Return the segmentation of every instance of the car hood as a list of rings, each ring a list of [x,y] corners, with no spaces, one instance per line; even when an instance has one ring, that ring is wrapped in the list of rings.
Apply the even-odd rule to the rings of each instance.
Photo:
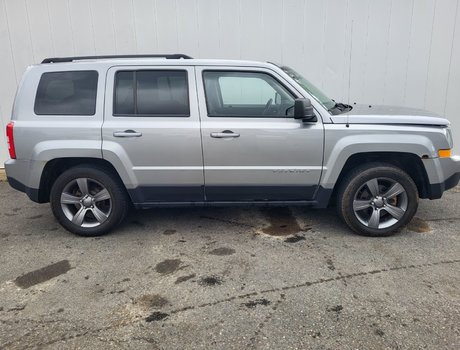
[[[354,105],[352,110],[346,113],[331,116],[333,123],[342,124],[346,123],[353,124],[407,124],[430,125],[448,125],[450,124],[448,120],[434,113],[419,109],[405,107],[383,106]]]

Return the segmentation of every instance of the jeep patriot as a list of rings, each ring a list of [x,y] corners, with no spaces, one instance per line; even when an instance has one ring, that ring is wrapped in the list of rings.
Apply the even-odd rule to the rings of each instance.
[[[50,202],[53,214],[63,227],[76,234],[86,236],[101,235],[114,229],[121,223],[129,207],[146,208],[165,206],[303,205],[321,208],[334,205],[343,221],[356,233],[371,236],[388,236],[409,222],[416,212],[419,198],[436,199],[460,181],[460,157],[451,155],[453,143],[449,121],[426,111],[408,108],[360,105],[353,106],[333,101],[301,75],[289,67],[264,62],[194,59],[182,54],[160,55],[100,56],[49,58],[27,69],[18,88],[10,121],[6,129],[10,159],[5,164],[8,181],[12,187],[27,194],[30,199],[38,203]]]

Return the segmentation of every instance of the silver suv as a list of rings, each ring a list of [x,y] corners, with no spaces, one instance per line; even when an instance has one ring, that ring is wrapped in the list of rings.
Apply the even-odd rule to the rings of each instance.
[[[460,177],[460,158],[450,155],[453,144],[449,121],[422,110],[392,107],[351,105],[335,102],[291,68],[271,63],[221,60],[197,60],[181,54],[168,55],[114,56],[51,58],[27,69],[20,84],[7,130],[10,158],[5,164],[9,184],[39,203],[50,202],[54,216],[68,231],[85,236],[105,234],[119,225],[131,204],[138,208],[193,205],[211,206],[254,205],[307,205],[321,208],[336,204],[339,215],[351,229],[360,234],[372,236],[390,235],[410,221],[417,209],[419,198],[439,199],[443,192],[457,184]]]

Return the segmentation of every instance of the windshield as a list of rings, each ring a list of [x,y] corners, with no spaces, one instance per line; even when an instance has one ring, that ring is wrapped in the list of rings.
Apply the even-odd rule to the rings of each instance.
[[[333,100],[328,97],[321,91],[310,82],[301,75],[288,66],[279,67],[292,78],[306,91],[310,94],[324,107],[328,110],[330,110],[334,108],[336,104]]]

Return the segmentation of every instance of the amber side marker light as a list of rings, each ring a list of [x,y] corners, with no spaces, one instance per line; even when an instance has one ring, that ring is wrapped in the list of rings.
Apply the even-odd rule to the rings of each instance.
[[[439,158],[447,158],[451,157],[451,149],[440,149],[439,151],[438,149],[438,154]]]

